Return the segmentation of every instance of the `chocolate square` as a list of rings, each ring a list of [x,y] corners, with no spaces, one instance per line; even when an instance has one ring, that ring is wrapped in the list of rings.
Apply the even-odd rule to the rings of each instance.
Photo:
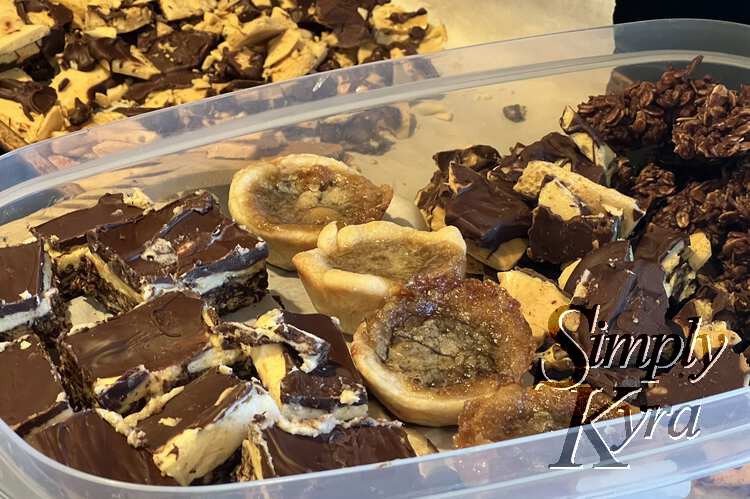
[[[21,436],[34,432],[69,413],[70,407],[59,375],[40,342],[34,335],[25,335],[10,342],[0,343],[0,377],[3,381],[3,389],[0,393],[0,418]]]

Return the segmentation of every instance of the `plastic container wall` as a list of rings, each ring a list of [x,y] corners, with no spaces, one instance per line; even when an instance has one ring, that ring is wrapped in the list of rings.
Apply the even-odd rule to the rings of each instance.
[[[432,154],[440,150],[487,142],[503,152],[518,141],[528,143],[555,129],[564,105],[573,105],[617,82],[619,77],[656,78],[669,63],[683,65],[700,52],[706,63],[702,68],[731,84],[750,80],[750,28],[729,23],[680,20],[638,23],[501,42],[308,76],[294,81],[265,86],[147,114],[32,145],[0,157],[0,224],[24,224],[21,218],[67,200],[93,198],[106,191],[137,186],[158,200],[185,189],[204,187],[224,197],[233,172],[249,160],[265,154],[259,142],[275,136],[275,147],[315,151],[320,125],[348,119],[355,113],[368,119],[394,107],[412,119],[403,132],[371,139],[343,134],[338,143],[372,181],[392,184],[404,211],[413,210],[413,195],[433,174]],[[560,458],[568,432],[557,432],[391,463],[250,483],[179,489],[147,487],[115,482],[73,471],[37,453],[0,422],[0,489],[10,497],[127,497],[131,498],[214,497],[299,497],[307,494],[330,498],[445,496],[602,496],[634,494],[659,488],[660,495],[686,496],[690,480],[750,461],[750,446],[743,442],[750,429],[750,392],[740,390],[700,401],[700,432],[691,439],[672,439],[669,425],[685,426],[670,413],[649,424],[650,413],[634,438],[616,455],[629,469],[593,469],[599,457],[585,436],[577,449],[576,463],[584,463],[580,469],[549,469]],[[598,425],[608,443],[623,442],[628,424],[616,421]],[[501,108],[514,103],[527,107],[526,121],[516,123],[503,119]],[[249,143],[242,158],[228,153],[230,146]]]

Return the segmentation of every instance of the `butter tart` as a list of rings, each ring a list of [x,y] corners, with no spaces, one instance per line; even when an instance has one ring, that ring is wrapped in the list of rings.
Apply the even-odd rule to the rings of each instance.
[[[433,232],[426,232],[384,221],[374,221],[366,224],[346,226],[340,229],[335,222],[328,225],[320,232],[316,249],[299,253],[292,259],[300,278],[314,306],[320,313],[338,318],[344,331],[353,332],[368,313],[376,311],[389,296],[396,294],[414,275],[449,275],[456,278],[464,276],[466,263],[466,246],[458,230],[452,226]]]
[[[494,282],[471,279],[453,281],[443,278],[417,278],[398,295],[389,299],[383,307],[359,326],[354,336],[351,351],[355,365],[379,400],[401,420],[428,426],[455,425],[467,401],[493,393],[501,386],[518,382],[531,365],[536,344],[518,302]]]
[[[269,263],[287,270],[293,270],[292,257],[299,252],[314,248],[319,234],[325,225],[334,221],[344,225],[359,224],[381,219],[389,205],[393,195],[392,187],[386,185],[376,186],[355,169],[340,161],[327,157],[310,154],[294,154],[267,161],[256,162],[237,172],[232,180],[229,196],[229,209],[233,219],[267,241],[270,249]]]

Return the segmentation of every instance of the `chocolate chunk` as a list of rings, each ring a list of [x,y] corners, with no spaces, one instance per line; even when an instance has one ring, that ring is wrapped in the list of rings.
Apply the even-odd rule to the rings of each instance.
[[[41,242],[36,241],[32,243],[15,246],[0,248],[0,280],[3,284],[0,288],[0,317],[24,310],[30,310],[36,307],[40,296],[44,293],[49,283],[45,284],[44,273],[46,259]]]
[[[64,372],[71,382],[78,398],[85,403],[96,401],[107,409],[123,412],[128,411],[136,403],[149,393],[158,393],[186,376],[189,364],[209,349],[210,329],[203,319],[204,304],[198,297],[180,292],[171,292],[154,299],[118,317],[85,330],[69,332],[59,339]]]
[[[657,376],[658,383],[649,385],[644,391],[645,399],[645,405],[652,407],[663,407],[691,401],[697,401],[709,396],[719,394],[746,386],[745,379],[747,363],[744,358],[727,348],[712,367],[708,370],[703,378],[694,382],[700,372],[706,370],[709,361],[708,357],[696,360],[692,367],[685,367],[680,361],[668,371]]]
[[[433,159],[440,170],[447,175],[448,169],[450,165],[462,166],[480,172],[486,171],[494,167],[500,162],[501,156],[497,150],[490,146],[486,145],[476,145],[465,149],[461,149],[438,152],[433,157]]]
[[[217,42],[217,38],[214,34],[201,31],[173,31],[173,32],[157,38],[146,53],[147,58],[152,61],[156,67],[164,73],[180,70],[188,70],[198,68]]]
[[[332,29],[338,41],[338,47],[347,48],[359,46],[363,42],[370,38],[369,30],[366,22],[358,12],[358,3],[348,0],[317,0],[315,3],[315,18],[319,23]]]
[[[34,234],[44,239],[46,244],[59,251],[66,251],[77,245],[85,244],[87,231],[92,229],[122,222],[134,218],[143,213],[143,208],[125,203],[123,194],[106,194],[98,200],[96,205],[90,208],[74,211],[48,221],[31,229]]]
[[[599,321],[606,321],[609,333],[632,334],[667,334],[672,332],[673,328],[665,322],[669,301],[664,285],[666,275],[659,264],[641,259],[631,262],[604,263],[589,268],[575,289],[571,304],[592,312],[599,306]]]
[[[65,415],[70,410],[65,393],[58,373],[38,339],[32,335],[27,335],[10,342],[0,343],[0,374],[3,380],[3,389],[0,393],[0,418],[21,436],[38,430]]]
[[[427,10],[423,8],[420,8],[415,11],[411,12],[395,12],[390,14],[389,19],[392,23],[402,24],[416,17],[427,15]]]
[[[621,262],[633,262],[633,254],[631,246],[629,242],[624,240],[619,240],[603,245],[598,249],[586,255],[576,264],[575,268],[569,276],[563,286],[565,292],[571,295],[573,294],[585,271],[603,264],[613,267]]]
[[[178,485],[172,478],[163,477],[148,452],[131,447],[123,436],[119,434],[93,410],[88,410],[75,414],[69,419],[31,436],[26,439],[30,445],[49,457],[63,464],[84,472],[114,480],[151,485]]]
[[[6,79],[0,79],[0,99],[5,99],[16,102],[22,105],[24,112],[29,119],[32,119],[32,112],[43,115],[49,111],[57,101],[57,94],[54,89],[46,85],[30,81],[25,81]]]
[[[75,100],[75,104],[73,110],[68,115],[68,119],[72,126],[78,126],[82,125],[87,122],[90,118],[92,113],[91,107],[83,103],[80,99],[76,97]]]
[[[166,74],[155,76],[146,81],[132,84],[124,96],[125,99],[134,101],[142,104],[152,92],[156,92],[164,90],[189,88],[193,86],[193,80],[201,78],[201,74],[191,71],[174,71]]]
[[[91,71],[97,64],[97,60],[92,54],[87,43],[83,39],[79,38],[67,43],[64,49],[63,56],[63,61],[67,67],[74,67],[81,71]]]
[[[578,173],[595,182],[601,183],[603,179],[601,169],[584,156],[570,137],[556,132],[551,132],[538,141],[525,146],[520,143],[511,148],[511,153],[501,159],[489,175],[510,182],[516,182],[529,162],[537,160],[553,163],[559,163],[561,167],[569,167],[573,172]]]
[[[286,374],[281,383],[281,398],[283,403],[330,411],[342,404],[340,399],[344,390],[350,390],[357,401],[345,405],[358,405],[367,404],[367,394],[363,385],[363,380],[355,367],[341,331],[333,322],[331,318],[321,314],[300,314],[284,311],[283,318],[287,324],[320,337],[330,344],[328,360],[311,372],[305,373],[296,369]]]
[[[403,430],[398,426],[373,422],[346,427],[338,426],[329,433],[323,433],[313,438],[289,433],[276,426],[260,430],[254,425],[251,430],[252,440],[246,441],[248,451],[243,450],[243,464],[239,473],[246,479],[261,479],[342,468],[353,466],[369,464],[416,456]],[[260,468],[253,467],[250,461],[249,451],[254,446],[260,453]]]
[[[612,241],[616,232],[616,224],[611,218],[600,215],[584,215],[565,220],[546,207],[540,206],[533,210],[532,223],[528,233],[529,241],[529,256],[534,260],[556,264],[565,263],[588,254],[602,245]]]
[[[35,24],[29,19],[28,12],[42,12],[48,14],[53,21],[55,27],[62,27],[72,22],[73,18],[73,14],[71,10],[64,5],[44,0],[15,0],[16,9],[20,17],[28,24]]]
[[[445,224],[456,226],[465,238],[475,241],[479,247],[494,249],[502,242],[525,236],[531,223],[531,211],[518,194],[501,184],[492,185],[479,174],[466,167],[457,166],[450,168],[465,186],[445,203]]]

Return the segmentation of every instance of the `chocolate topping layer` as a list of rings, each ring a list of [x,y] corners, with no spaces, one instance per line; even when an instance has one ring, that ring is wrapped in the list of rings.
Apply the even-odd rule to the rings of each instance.
[[[64,391],[58,373],[46,354],[38,339],[32,335],[28,335],[6,344],[0,353],[0,377],[3,381],[3,389],[0,393],[0,418],[13,429],[22,435],[49,420],[69,406],[66,401],[56,400]]]
[[[745,381],[745,372],[741,366],[746,363],[744,358],[727,348],[712,367],[707,372],[704,377],[696,382],[691,382],[691,378],[695,379],[701,371],[705,370],[709,361],[708,357],[696,360],[694,366],[686,367],[679,361],[669,372],[657,374],[658,383],[650,385],[644,389],[645,399],[645,405],[662,407],[685,402],[693,401],[746,386]],[[713,355],[719,354],[716,350]]]
[[[632,261],[633,257],[632,249],[629,241],[623,240],[619,240],[603,245],[598,249],[583,256],[569,277],[565,284],[564,291],[570,295],[574,293],[575,289],[581,278],[586,270],[602,264],[607,264],[611,266],[621,262]]]
[[[327,362],[309,373],[305,373],[299,370],[293,370],[283,378],[281,386],[281,396],[284,403],[296,404],[319,409],[329,410],[338,405],[340,395],[344,389],[357,390],[359,398],[355,405],[367,403],[366,393],[362,385],[363,381],[355,367],[342,333],[329,316],[318,314],[299,314],[283,311],[284,321],[288,324],[322,338],[330,344]]]
[[[554,163],[562,161],[569,164],[572,172],[580,174],[593,181],[601,183],[603,179],[603,171],[580,152],[574,141],[567,136],[556,132],[551,132],[541,139],[526,146],[520,143],[511,148],[510,154],[502,158],[492,170],[490,176],[496,177],[509,182],[516,182],[530,161],[536,160]]]
[[[39,296],[44,292],[44,265],[45,259],[43,245],[39,240],[28,244],[0,248],[0,300],[0,317],[22,310],[30,310],[37,305]],[[21,295],[29,292],[30,297],[23,299]],[[17,303],[20,307],[14,307]]]
[[[166,73],[177,70],[190,70],[199,66],[217,42],[217,38],[214,34],[200,31],[173,31],[173,32],[157,38],[146,53],[149,60],[162,72]]]
[[[687,245],[687,238],[684,233],[679,232],[652,224],[650,224],[638,243],[635,249],[635,257],[657,262],[661,262],[675,247],[681,243]]]
[[[71,248],[86,243],[86,231],[99,227],[117,223],[134,218],[144,212],[141,208],[123,203],[123,194],[106,194],[100,198],[95,206],[66,214],[48,221],[31,229],[34,234],[45,239],[46,243],[56,250],[65,251]]]
[[[481,247],[495,249],[500,243],[519,237],[525,237],[531,222],[531,211],[518,194],[503,184],[492,185],[479,174],[466,167],[455,166],[450,170],[462,178],[460,183],[467,186],[445,203],[445,224],[456,226],[465,238],[475,241]]]
[[[163,75],[157,75],[146,81],[132,84],[124,95],[124,99],[131,100],[142,104],[152,92],[156,92],[164,90],[189,88],[193,86],[192,80],[201,78],[201,74],[196,72],[184,70],[170,72]]]
[[[101,227],[89,233],[88,238],[91,248],[112,266],[117,273],[137,291],[146,283],[170,283],[179,278],[189,284],[196,279],[217,272],[242,270],[267,256],[267,246],[258,239],[221,214],[218,204],[212,195],[206,192],[198,192],[184,197],[133,221],[113,226]]]
[[[580,298],[577,292],[571,303],[592,311],[596,306],[600,306],[599,320],[608,322],[608,333],[643,334],[665,334],[673,332],[672,328],[665,323],[669,300],[664,287],[664,272],[659,263],[640,259],[630,262],[604,263],[588,268],[589,272],[579,284],[585,289],[584,297]]]
[[[314,438],[290,434],[274,426],[262,431],[276,476],[287,476],[302,473],[328,470],[387,461],[395,459],[412,457],[416,455],[408,440],[404,431],[398,426],[355,426],[348,428],[337,427],[328,434],[322,434]]]
[[[46,85],[31,81],[24,81],[8,79],[0,79],[0,99],[7,99],[21,104],[24,112],[29,119],[32,119],[32,112],[37,114],[44,115],[52,108],[57,99],[57,94],[54,89]]]
[[[589,215],[578,216],[566,221],[544,206],[538,206],[533,213],[533,221],[528,233],[529,239],[529,256],[535,260],[556,264],[568,262],[588,254],[602,245],[612,241],[615,232],[614,221],[608,217]]]
[[[358,46],[364,41],[370,38],[369,30],[366,22],[358,12],[358,2],[337,0],[315,0],[315,18],[319,23],[332,29],[338,41],[338,45],[342,48],[349,48]]]
[[[180,292],[171,292],[160,296],[116,318],[75,334],[63,337],[62,344],[77,360],[78,365],[91,380],[119,376],[134,367],[142,365],[152,372],[189,361],[206,347],[209,341],[209,328],[203,320],[203,302],[197,297]]]
[[[35,434],[26,439],[29,444],[47,456],[61,463],[84,472],[115,480],[152,485],[178,485],[171,478],[163,477],[155,465],[150,454],[145,451],[136,449],[127,444],[126,438],[118,433],[94,411],[88,410],[76,414],[67,420]]]
[[[184,390],[168,402],[161,411],[145,419],[139,423],[137,428],[145,434],[145,447],[152,452],[157,452],[159,448],[172,438],[188,429],[204,427],[219,419],[224,413],[231,406],[251,389],[251,385],[243,382],[234,376],[221,374],[213,368],[185,386]],[[163,420],[171,419],[177,422],[174,426],[164,424]]]

